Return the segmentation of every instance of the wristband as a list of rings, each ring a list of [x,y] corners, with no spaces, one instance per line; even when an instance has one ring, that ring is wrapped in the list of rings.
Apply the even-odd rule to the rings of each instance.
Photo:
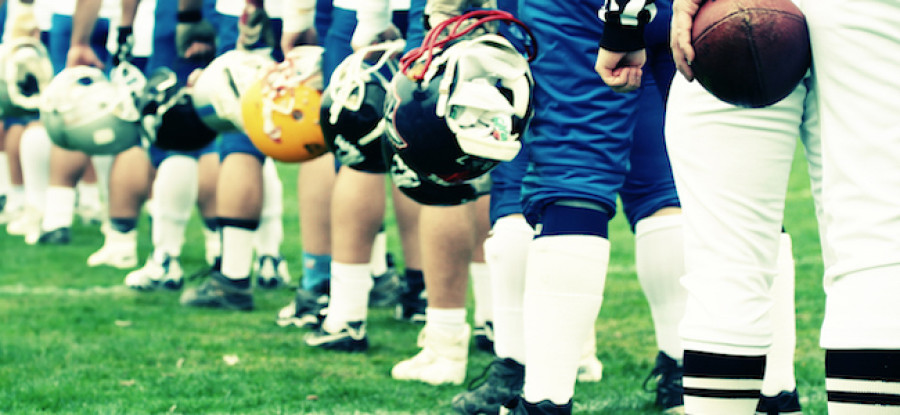
[[[201,21],[203,16],[201,10],[188,10],[186,11],[179,11],[177,14],[177,23],[195,23]]]

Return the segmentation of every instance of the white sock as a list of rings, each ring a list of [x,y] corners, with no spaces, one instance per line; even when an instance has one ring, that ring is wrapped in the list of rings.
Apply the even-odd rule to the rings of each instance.
[[[52,186],[47,189],[46,204],[44,210],[43,219],[41,227],[42,231],[52,231],[61,228],[68,228],[72,226],[76,193],[75,189],[68,187]]]
[[[253,243],[255,232],[254,230],[233,226],[223,226],[222,231],[222,267],[221,272],[226,278],[233,279],[242,279],[250,277],[253,257]]]
[[[273,161],[267,158],[263,166],[263,199],[260,223],[254,244],[257,256],[269,255],[276,257],[280,255],[280,247],[283,240],[283,192],[282,183],[278,175],[276,167]]]
[[[346,322],[365,321],[367,316],[369,293],[374,283],[369,273],[369,264],[349,264],[331,261],[330,297],[328,307],[328,315],[323,325],[324,330],[331,332],[337,332]]]
[[[49,184],[49,168],[52,143],[44,127],[36,125],[24,130],[20,145],[20,157],[26,198],[29,204],[43,210],[46,205],[46,195]]]
[[[796,382],[794,370],[794,354],[796,343],[796,321],[794,300],[795,277],[794,262],[792,254],[792,241],[790,235],[782,233],[780,241],[778,261],[778,272],[771,288],[773,303],[770,313],[770,318],[773,323],[773,341],[768,353],[762,388],[762,394],[768,396],[774,396],[783,391],[793,391],[796,386]]]
[[[12,185],[7,194],[7,198],[5,210],[7,210],[11,212],[20,209],[28,203],[24,186],[16,185]],[[41,210],[44,206],[43,204],[33,205]]]
[[[108,206],[109,181],[111,173],[111,169],[115,156],[111,155],[97,155],[90,158],[97,174],[97,184],[99,191],[98,200]]]
[[[373,276],[380,276],[386,273],[388,269],[387,258],[387,237],[386,232],[382,229],[377,234],[373,242],[370,263],[370,271]]]
[[[175,258],[179,257],[185,240],[185,231],[198,195],[198,171],[196,159],[188,156],[178,155],[172,155],[163,160],[159,166],[152,187],[154,198],[152,232],[155,259],[160,260],[166,255]]]
[[[525,275],[525,268],[528,250],[534,235],[534,231],[522,216],[507,216],[497,220],[492,229],[489,237],[484,244],[486,262],[490,269],[490,277],[493,308],[494,334],[494,346],[497,357],[513,359],[520,363],[525,362],[525,347],[522,304],[524,295]]]
[[[467,328],[466,317],[466,308],[442,308],[426,307],[426,324],[429,332],[436,333],[441,333],[445,337],[456,337]]]
[[[8,154],[4,151],[0,151],[0,195],[7,194],[11,186],[11,185]]]
[[[493,322],[493,305],[491,289],[491,278],[490,271],[487,264],[483,262],[479,263],[473,261],[469,266],[470,279],[472,286],[472,291],[474,298],[474,312],[473,318],[475,326],[482,326],[485,322],[489,321]]]
[[[678,332],[678,326],[685,311],[687,291],[680,283],[680,279],[684,274],[683,220],[681,215],[669,215],[665,216],[648,217],[639,221],[635,228],[635,251],[636,273],[649,304],[655,328],[658,349],[680,363],[683,358],[683,349]]]
[[[98,183],[89,183],[79,182],[76,186],[76,198],[78,207],[94,209],[99,209],[101,205],[100,194]]]
[[[573,396],[579,361],[600,309],[609,259],[610,242],[602,237],[579,235],[540,236],[532,241],[528,254],[523,306],[524,330],[526,348],[524,398],[531,402],[549,400],[558,405],[565,405]]]

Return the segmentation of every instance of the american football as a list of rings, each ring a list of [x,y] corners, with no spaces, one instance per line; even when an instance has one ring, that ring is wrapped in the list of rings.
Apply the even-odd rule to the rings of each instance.
[[[809,35],[804,16],[798,7],[789,0],[710,0],[702,4],[694,19],[692,31],[692,43],[696,54],[691,66],[697,80],[711,93],[722,100],[743,107],[764,107],[779,101],[790,93],[807,72],[811,62]]]

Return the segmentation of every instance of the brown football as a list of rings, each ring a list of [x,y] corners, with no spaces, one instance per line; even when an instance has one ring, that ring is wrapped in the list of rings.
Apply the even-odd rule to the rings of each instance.
[[[691,67],[696,79],[711,93],[725,102],[744,107],[763,107],[776,103],[791,93],[810,67],[811,55],[807,25],[802,12],[791,0],[707,0],[701,6],[694,19],[692,30],[692,43],[696,55]]]

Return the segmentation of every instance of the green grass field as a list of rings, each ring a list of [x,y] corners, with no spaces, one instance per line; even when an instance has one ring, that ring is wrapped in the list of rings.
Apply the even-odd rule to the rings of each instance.
[[[366,354],[343,354],[310,349],[302,345],[302,330],[279,328],[274,323],[275,312],[292,299],[292,290],[255,291],[256,310],[248,313],[187,309],[178,305],[178,293],[160,292],[148,293],[132,292],[122,285],[125,272],[109,268],[89,269],[84,264],[86,257],[103,243],[98,228],[76,225],[71,246],[45,248],[26,246],[20,238],[0,233],[0,413],[80,413],[89,414],[193,413],[448,414],[450,398],[466,386],[433,386],[391,380],[389,373],[393,364],[414,354],[419,327],[393,320],[391,310],[373,310],[369,317],[370,349]],[[576,413],[654,414],[653,395],[640,387],[652,367],[656,349],[648,308],[633,270],[633,236],[620,215],[610,225],[613,249],[605,301],[597,323],[598,354],[605,367],[602,382],[576,386]],[[806,414],[825,414],[823,355],[817,344],[823,304],[818,240],[804,163],[797,161],[791,181],[785,223],[794,240],[797,275],[796,287],[798,339],[796,359],[798,386]],[[296,205],[296,166],[280,165],[285,191],[285,240],[282,251],[292,262],[295,280],[299,278],[299,234]],[[198,220],[192,219],[181,262],[187,273],[203,268],[203,244]],[[468,380],[478,376],[492,357],[471,348]],[[141,224],[141,257],[149,253],[149,231],[145,217]],[[401,256],[392,222],[388,228],[391,251]],[[237,363],[227,364],[225,357],[237,357]]]

